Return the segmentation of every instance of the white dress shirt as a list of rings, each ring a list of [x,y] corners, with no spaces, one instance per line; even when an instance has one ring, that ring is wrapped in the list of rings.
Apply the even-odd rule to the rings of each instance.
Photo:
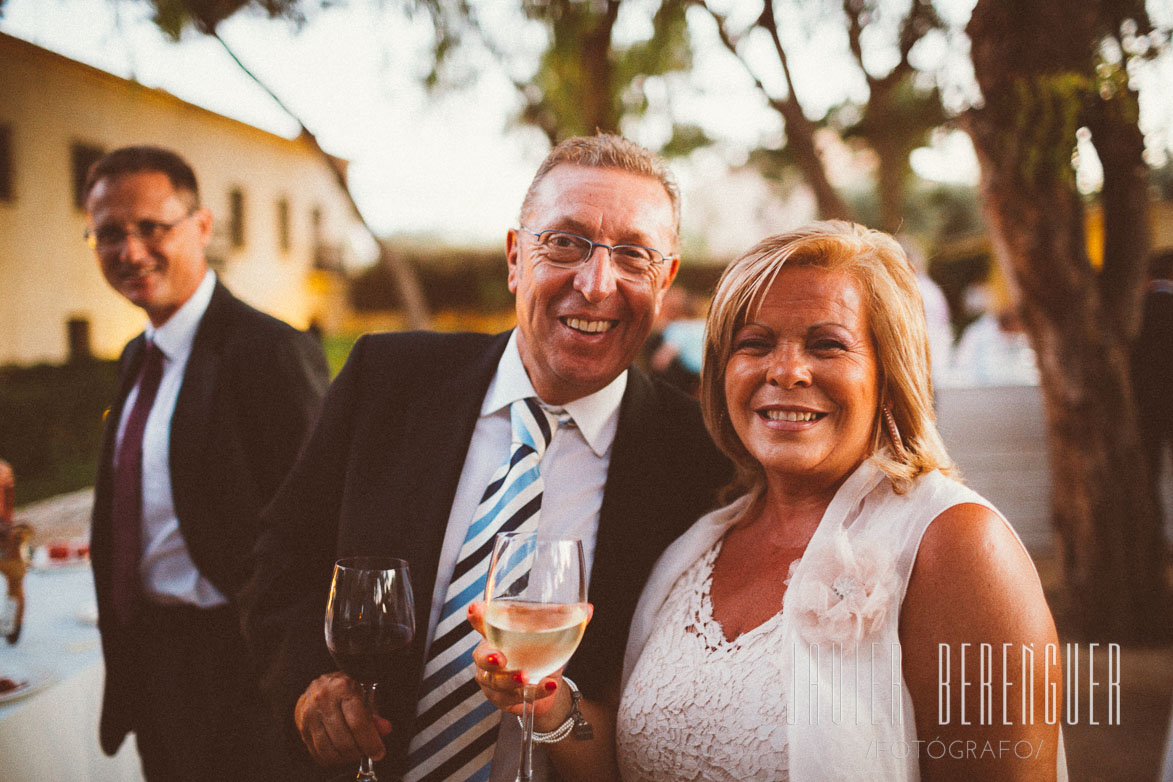
[[[160,327],[146,325],[145,336],[164,354],[163,371],[157,395],[146,422],[143,436],[142,477],[142,547],[139,567],[144,593],[152,602],[169,605],[188,604],[205,609],[226,604],[228,600],[197,569],[191,558],[180,530],[173,501],[169,456],[171,423],[196,332],[212,297],[217,277],[209,269],[194,294]],[[123,407],[118,432],[119,444],[140,389],[137,384],[129,394]]]
[[[592,565],[604,486],[627,378],[626,370],[602,390],[564,405],[574,424],[559,427],[543,457],[540,468],[544,486],[538,533],[553,538],[578,538],[582,541],[588,578]],[[452,574],[473,515],[494,472],[508,459],[512,438],[509,406],[516,400],[537,396],[521,361],[515,330],[508,342],[483,401],[455,495],[438,564],[426,645],[432,642]],[[520,729],[515,718],[503,718],[493,762],[492,780],[514,780],[520,751]],[[535,781],[546,779],[544,753],[535,745]]]

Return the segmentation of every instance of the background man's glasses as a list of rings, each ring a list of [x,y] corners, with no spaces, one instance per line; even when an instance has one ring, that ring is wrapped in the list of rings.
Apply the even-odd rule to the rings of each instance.
[[[539,250],[549,263],[568,268],[580,266],[590,258],[596,247],[607,249],[618,272],[626,277],[641,277],[665,261],[665,254],[655,249],[638,245],[627,244],[611,245],[595,242],[574,233],[556,230],[533,231],[522,225],[520,229],[536,238]]]
[[[169,232],[194,214],[194,210],[179,219],[168,223],[146,219],[133,223],[131,228],[116,226],[102,226],[93,230],[87,228],[84,237],[91,249],[104,250],[119,247],[126,241],[128,237],[133,236],[148,245],[155,245],[162,241]]]

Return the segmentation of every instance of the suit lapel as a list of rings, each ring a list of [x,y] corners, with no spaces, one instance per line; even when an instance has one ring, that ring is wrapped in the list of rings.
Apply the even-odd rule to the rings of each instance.
[[[220,370],[222,347],[226,332],[227,310],[232,296],[221,283],[217,282],[211,299],[195,335],[171,423],[169,453],[173,501],[179,521],[189,516],[186,511],[208,487],[200,485],[212,416],[214,397]]]
[[[452,505],[484,397],[508,339],[508,332],[497,337],[475,360],[450,369],[449,382],[440,385],[419,400],[404,433],[405,448],[397,449],[393,480],[399,486],[391,496],[408,499],[398,517],[399,529],[395,537],[399,542],[409,541],[409,556],[413,563],[413,578],[417,586],[416,599],[428,616],[438,563]]]
[[[606,584],[622,573],[613,571],[617,563],[622,563],[623,557],[607,556],[628,548],[647,538],[646,529],[636,535],[641,526],[632,522],[646,492],[653,489],[648,483],[649,466],[647,462],[651,444],[656,441],[652,427],[655,418],[654,395],[650,380],[636,368],[632,367],[622,403],[619,423],[608,470],[603,504],[601,508],[595,560],[591,580],[591,584]]]
[[[140,334],[127,345],[119,362],[120,386],[116,399],[107,412],[104,425],[98,472],[95,484],[95,496],[92,518],[91,538],[92,558],[96,566],[96,572],[105,575],[109,542],[110,504],[112,495],[115,447],[119,425],[126,399],[136,382],[143,356],[145,337]]]
[[[650,566],[672,536],[670,524],[655,509],[664,508],[663,493],[675,491],[674,484],[659,474],[657,461],[662,460],[663,424],[656,408],[655,391],[648,377],[632,366],[622,403],[619,424],[609,464],[590,580],[590,600],[595,606],[595,615],[571,664],[571,677],[583,675],[588,682],[610,682],[613,672],[607,669],[622,653],[622,642],[626,637],[632,610]]]
[[[398,667],[386,691],[396,694],[390,699],[390,717],[406,727],[413,719],[422,670],[423,652],[440,554],[454,497],[483,399],[510,334],[500,334],[466,363],[440,368],[446,375],[442,382],[433,382],[424,394],[413,384],[396,398],[384,400],[388,425],[401,416],[407,419],[400,434],[375,437],[357,464],[383,463],[383,475],[372,475],[363,489],[372,493],[362,504],[364,510],[343,527],[338,556],[379,552],[409,560],[417,621],[417,630],[408,664]],[[410,377],[435,378],[434,369],[409,361],[394,370]],[[404,753],[411,733],[404,728],[395,739]]]

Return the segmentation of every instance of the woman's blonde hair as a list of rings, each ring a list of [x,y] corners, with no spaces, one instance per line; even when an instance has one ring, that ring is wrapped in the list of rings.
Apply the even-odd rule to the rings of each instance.
[[[733,336],[755,314],[785,263],[847,273],[860,287],[877,358],[879,403],[874,415],[869,452],[880,468],[890,477],[897,492],[904,493],[918,475],[938,469],[952,475],[955,471],[934,422],[927,330],[922,301],[913,269],[899,244],[887,234],[844,221],[833,220],[813,223],[797,230],[768,237],[735,260],[723,273],[713,298],[707,320],[700,396],[706,424],[717,445],[736,463],[735,491],[757,495],[765,489],[765,477],[761,466],[743,445],[728,416],[724,372],[732,352]],[[899,443],[890,433],[882,410],[889,407],[899,433]]]

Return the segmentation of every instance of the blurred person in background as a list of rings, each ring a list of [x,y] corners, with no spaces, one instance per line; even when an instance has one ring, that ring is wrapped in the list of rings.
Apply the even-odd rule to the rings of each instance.
[[[643,353],[644,364],[650,373],[694,397],[698,395],[704,322],[703,317],[697,317],[703,310],[703,306],[694,295],[682,288],[676,287],[666,292],[664,301],[652,332],[644,346]]]
[[[315,415],[329,378],[325,358],[316,339],[250,307],[231,294],[208,267],[205,252],[213,227],[212,212],[201,206],[195,173],[177,153],[157,147],[139,146],[114,150],[92,165],[85,186],[86,236],[108,285],[147,315],[146,330],[126,345],[119,362],[121,389],[108,414],[95,489],[91,551],[106,672],[100,734],[102,749],[113,756],[129,731],[134,733],[147,780],[292,780],[277,726],[262,703],[255,672],[241,636],[235,600],[257,532],[260,511],[287,474]]]
[[[1155,483],[1161,475],[1164,457],[1173,445],[1173,248],[1168,248],[1152,256],[1144,302],[1141,329],[1132,349],[1132,377],[1140,430],[1150,472]]]
[[[954,335],[948,302],[942,290],[928,273],[928,264],[921,244],[913,235],[901,234],[895,237],[916,272],[916,282],[921,296],[926,323],[930,353],[932,381],[937,388],[948,382],[954,343]]]
[[[1039,378],[1036,355],[1023,328],[1016,306],[1004,296],[1000,300],[989,285],[971,286],[966,295],[967,310],[982,314],[965,328],[953,352],[949,381],[954,385],[964,387],[1021,386],[1038,385]]]
[[[0,524],[10,524],[15,506],[15,477],[11,466],[4,460],[0,458]]]

